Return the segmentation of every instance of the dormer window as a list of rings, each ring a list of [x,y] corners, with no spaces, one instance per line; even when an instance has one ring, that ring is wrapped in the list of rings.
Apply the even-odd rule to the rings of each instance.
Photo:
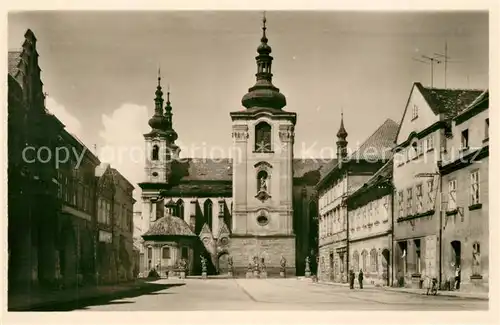
[[[271,152],[271,126],[267,123],[265,122],[261,122],[255,126],[255,151],[258,152]]]
[[[152,151],[152,160],[158,160],[159,158],[159,147],[158,145],[154,145]]]

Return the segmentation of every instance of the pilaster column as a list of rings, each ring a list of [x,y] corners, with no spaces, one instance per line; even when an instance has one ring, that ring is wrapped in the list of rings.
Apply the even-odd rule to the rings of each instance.
[[[246,232],[246,229],[237,229],[246,226],[246,215],[241,216],[240,211],[245,211],[247,207],[247,194],[248,188],[247,163],[248,137],[249,139],[248,129],[248,125],[233,125],[233,134],[232,134],[234,143],[233,146],[233,198],[234,210],[235,212],[233,216],[233,230],[236,232]]]
[[[293,171],[292,167],[293,157],[293,149],[294,127],[291,125],[279,125],[279,132],[281,155],[280,191],[280,197],[281,195],[280,204],[287,210],[286,223],[287,233],[292,234],[293,232],[293,213],[292,209],[293,185]]]

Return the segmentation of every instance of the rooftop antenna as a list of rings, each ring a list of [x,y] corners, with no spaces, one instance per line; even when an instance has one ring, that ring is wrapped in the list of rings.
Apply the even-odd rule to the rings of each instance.
[[[430,57],[422,54],[420,58],[411,58],[415,61],[426,64],[430,64],[431,70],[431,88],[433,88],[434,67],[434,63],[439,64],[442,62],[441,60],[435,57]]]
[[[438,53],[434,53],[434,55],[440,58],[444,61],[444,79],[445,89],[447,85],[447,67],[448,63],[459,63],[462,61],[455,61],[457,60],[450,61],[451,57],[448,56],[448,50],[447,41],[445,41],[445,45],[444,54]]]

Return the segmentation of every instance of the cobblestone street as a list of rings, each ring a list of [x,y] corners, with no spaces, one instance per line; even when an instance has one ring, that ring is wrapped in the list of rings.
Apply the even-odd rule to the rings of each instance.
[[[199,310],[345,310],[440,310],[444,311],[457,310],[488,310],[488,301],[475,299],[439,296],[427,296],[400,292],[386,291],[374,288],[350,290],[348,287],[320,285],[294,279],[187,279],[184,286],[176,286],[131,298],[120,299],[97,305],[87,306],[80,306],[78,310],[103,311],[176,311]]]

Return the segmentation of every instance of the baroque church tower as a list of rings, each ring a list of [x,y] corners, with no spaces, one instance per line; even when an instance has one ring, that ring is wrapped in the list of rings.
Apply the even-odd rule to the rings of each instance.
[[[172,109],[170,101],[170,91],[167,92],[167,100],[164,113],[163,103],[164,103],[160,72],[158,70],[158,83],[155,95],[155,114],[150,118],[148,123],[151,128],[151,132],[144,134],[146,149],[144,182],[151,184],[158,184],[158,187],[151,186],[147,190],[143,189],[142,197],[143,209],[143,216],[148,216],[148,218],[143,218],[146,223],[145,229],[148,229],[150,223],[163,216],[164,212],[164,205],[156,202],[162,184],[168,183],[172,173],[172,163],[179,155],[180,149],[175,143],[178,137],[177,132],[173,129],[172,116]]]
[[[257,67],[256,82],[242,98],[242,105],[247,109],[230,113],[232,119],[233,149],[233,202],[234,206],[230,253],[233,257],[235,268],[245,268],[256,260],[261,263],[263,259],[268,269],[279,268],[281,256],[286,258],[288,267],[295,275],[295,236],[293,230],[293,157],[294,127],[296,123],[296,114],[282,110],[286,104],[286,98],[272,83],[272,60],[271,51],[266,34],[266,19],[264,15],[263,22],[261,43],[258,47],[256,59]]]

